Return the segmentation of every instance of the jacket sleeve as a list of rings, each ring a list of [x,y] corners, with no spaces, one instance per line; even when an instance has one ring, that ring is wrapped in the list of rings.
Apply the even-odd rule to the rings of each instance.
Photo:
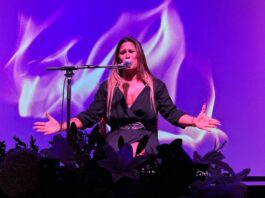
[[[172,124],[179,127],[184,128],[184,126],[180,125],[179,122],[180,117],[186,114],[186,113],[176,108],[176,106],[169,95],[168,90],[166,86],[161,80],[157,79],[154,80],[154,85],[155,99],[158,112],[162,115],[163,119],[164,118]]]
[[[107,81],[104,81],[100,86],[92,102],[88,108],[88,109],[82,112],[75,116],[77,118],[82,122],[84,128],[88,128],[91,127],[98,122],[104,116],[105,116],[106,111],[107,89]]]

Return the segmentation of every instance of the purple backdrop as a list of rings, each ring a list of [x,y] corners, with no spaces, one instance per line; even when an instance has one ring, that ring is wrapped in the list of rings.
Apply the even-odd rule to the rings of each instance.
[[[168,142],[177,137],[183,138],[185,148],[190,155],[195,150],[202,154],[214,148],[215,141],[218,144],[228,141],[223,150],[226,160],[236,172],[248,167],[252,168],[251,175],[265,175],[264,162],[265,138],[263,138],[265,110],[265,88],[264,84],[265,76],[263,55],[265,51],[265,3],[261,0],[251,2],[246,0],[218,1],[147,1],[115,1],[100,0],[96,2],[74,1],[37,1],[30,0],[26,1],[8,1],[0,3],[0,77],[1,81],[0,104],[1,109],[0,140],[5,140],[8,147],[12,147],[14,143],[11,137],[16,136],[27,142],[32,134],[37,140],[37,144],[41,147],[47,147],[52,137],[37,133],[32,128],[33,121],[45,119],[43,114],[47,111],[60,120],[61,116],[61,106],[64,72],[53,72],[44,70],[48,66],[77,65],[87,64],[106,65],[111,63],[113,51],[118,40],[124,35],[132,35],[141,41],[145,50],[149,66],[153,73],[167,84],[170,94],[175,101],[178,107],[192,115],[197,115],[200,111],[202,104],[206,102],[208,115],[219,119],[222,123],[221,129],[208,132],[188,128],[181,130],[169,124],[160,117],[159,124],[159,136],[161,143]],[[100,69],[96,70],[79,70],[74,73],[72,88],[72,116],[86,108],[93,97],[99,83],[106,78],[109,70]]]

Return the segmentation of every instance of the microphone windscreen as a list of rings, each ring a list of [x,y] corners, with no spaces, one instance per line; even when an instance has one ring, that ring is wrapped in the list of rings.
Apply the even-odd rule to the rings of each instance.
[[[124,64],[126,67],[130,67],[132,65],[132,61],[130,60],[126,60],[125,59]]]

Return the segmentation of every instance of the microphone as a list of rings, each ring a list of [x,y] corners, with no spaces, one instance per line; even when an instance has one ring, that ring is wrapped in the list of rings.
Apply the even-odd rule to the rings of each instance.
[[[116,65],[116,66],[121,67],[131,68],[129,67],[132,65],[132,61],[130,60],[125,60],[124,62]]]

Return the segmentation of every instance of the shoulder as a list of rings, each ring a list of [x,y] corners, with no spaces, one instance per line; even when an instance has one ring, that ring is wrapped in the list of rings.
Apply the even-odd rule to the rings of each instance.
[[[99,86],[101,88],[107,89],[105,88],[107,88],[108,80],[105,80],[101,82]]]
[[[101,91],[106,92],[107,90],[107,82],[109,81],[105,80],[104,81],[98,84],[98,91],[103,92]]]
[[[154,89],[157,90],[158,89],[162,89],[166,88],[166,87],[165,83],[161,80],[155,77],[154,76],[153,81]]]

